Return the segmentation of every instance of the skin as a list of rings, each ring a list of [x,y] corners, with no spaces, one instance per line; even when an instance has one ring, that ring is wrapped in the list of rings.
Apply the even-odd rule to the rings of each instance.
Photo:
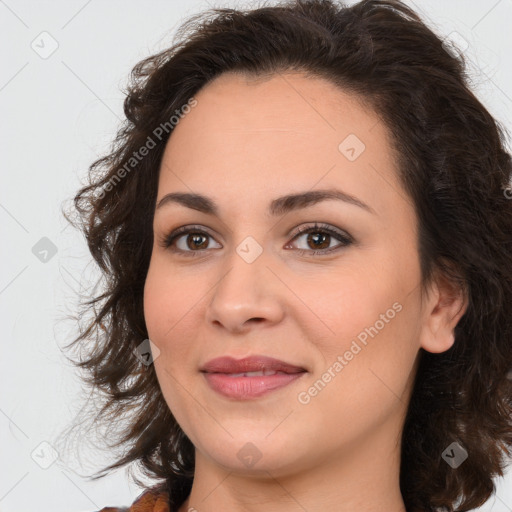
[[[167,144],[160,172],[157,202],[169,192],[199,193],[211,197],[219,206],[219,218],[172,202],[156,210],[154,220],[155,241],[145,288],[144,307],[149,336],[160,352],[154,363],[160,386],[167,404],[196,449],[196,470],[191,494],[179,511],[290,511],[386,512],[406,510],[399,490],[400,438],[420,347],[433,353],[448,350],[454,342],[453,330],[466,308],[460,292],[440,276],[422,295],[417,238],[417,218],[411,201],[399,183],[388,130],[374,112],[353,96],[325,80],[289,72],[261,79],[230,73],[223,74],[196,94],[197,105],[180,120]],[[307,373],[286,387],[254,400],[230,400],[214,392],[198,369],[210,359],[227,354],[237,358],[256,354],[270,356],[305,368]],[[366,203],[374,212],[340,200],[328,200],[275,217],[268,215],[269,202],[281,195],[330,188],[340,189]],[[322,247],[340,247],[331,253],[313,255],[315,233],[294,236],[297,226],[312,227],[318,221],[350,235],[355,242],[347,246],[329,235]],[[402,307],[364,346],[338,373],[331,368],[363,330],[374,325],[396,302]],[[161,246],[161,240],[173,230],[184,225],[199,225],[210,235],[199,239],[199,250],[185,234],[174,244],[185,251],[199,253],[193,258]],[[355,134],[365,145],[365,150],[352,162],[337,148],[349,134]],[[244,260],[235,249],[250,235],[263,251],[251,264]],[[307,403],[299,403],[298,394],[307,390],[330,369],[332,379]],[[261,457],[251,468],[236,455],[247,442],[254,445]]]

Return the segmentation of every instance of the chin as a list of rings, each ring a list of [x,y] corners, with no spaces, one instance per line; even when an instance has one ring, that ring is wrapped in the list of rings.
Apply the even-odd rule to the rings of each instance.
[[[201,451],[217,464],[232,472],[257,475],[268,477],[269,472],[274,476],[282,474],[287,474],[297,469],[298,465],[304,454],[297,451],[297,447],[305,448],[304,443],[296,441],[283,430],[282,436],[272,432],[275,425],[270,428],[255,429],[235,432],[227,427],[233,438],[227,434],[219,438],[202,440]]]

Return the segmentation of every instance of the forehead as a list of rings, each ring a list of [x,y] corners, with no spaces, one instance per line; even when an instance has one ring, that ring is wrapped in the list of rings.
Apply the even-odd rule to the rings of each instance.
[[[277,74],[268,79],[254,78],[227,72],[204,87],[195,97],[197,105],[181,118],[168,141],[162,162],[158,197],[172,190],[204,193],[242,205],[261,196],[269,199],[277,195],[314,188],[340,187],[371,205],[378,211],[386,205],[386,194],[396,195],[400,188],[397,178],[394,159],[386,128],[375,112],[365,106],[354,96],[322,78],[312,78],[296,73]]]
[[[230,130],[239,130],[243,127],[248,131],[294,131],[310,136],[339,131],[341,128],[349,126],[356,131],[363,132],[373,127],[378,121],[376,114],[354,95],[339,88],[326,79],[318,77],[309,77],[297,72],[275,74],[264,78],[232,73],[224,73],[200,90],[196,97],[199,108],[194,108],[196,121],[206,121],[216,116],[219,122],[217,128],[225,133]]]

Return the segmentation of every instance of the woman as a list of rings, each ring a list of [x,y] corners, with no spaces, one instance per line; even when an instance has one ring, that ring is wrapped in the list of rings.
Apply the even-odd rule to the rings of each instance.
[[[94,318],[74,343],[95,339],[77,365],[90,372],[88,382],[101,392],[104,406],[98,417],[125,452],[101,474],[135,461],[158,484],[143,491],[130,511],[319,511],[466,511],[481,505],[494,493],[493,476],[502,475],[512,447],[511,403],[512,383],[507,377],[512,365],[512,205],[509,186],[512,166],[502,130],[467,86],[463,61],[408,8],[397,0],[365,0],[348,8],[331,1],[313,0],[243,11],[225,9],[194,19],[182,28],[178,44],[137,64],[125,103],[126,120],[111,154],[91,165],[91,181],[74,199],[91,252],[105,276],[105,290],[86,305],[94,305]]]

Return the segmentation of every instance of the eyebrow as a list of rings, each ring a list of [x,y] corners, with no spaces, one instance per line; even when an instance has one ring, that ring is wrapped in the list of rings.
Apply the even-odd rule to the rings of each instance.
[[[337,189],[324,189],[304,192],[282,196],[273,200],[269,206],[269,211],[270,215],[275,216],[283,215],[291,211],[305,208],[326,200],[339,200],[359,207],[371,213],[376,215],[375,210],[354,196]],[[190,193],[173,192],[168,194],[161,198],[156,207],[157,210],[168,204],[175,203],[210,215],[219,216],[219,208],[215,201],[208,197],[200,194]]]

